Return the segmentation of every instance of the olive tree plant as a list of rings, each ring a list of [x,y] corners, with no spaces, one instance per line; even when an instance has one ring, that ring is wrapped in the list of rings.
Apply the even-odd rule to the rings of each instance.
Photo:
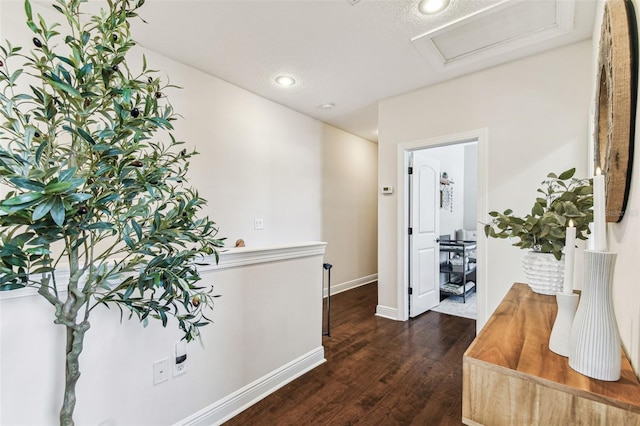
[[[199,335],[199,328],[209,323],[206,312],[214,306],[211,286],[199,286],[198,260],[209,256],[218,261],[217,248],[223,246],[215,222],[198,216],[206,202],[186,182],[190,156],[196,155],[172,136],[172,122],[177,118],[165,94],[169,85],[142,60],[137,72],[130,68],[126,55],[134,45],[129,23],[145,0],[108,0],[98,14],[81,13],[82,0],[54,0],[53,7],[59,14],[61,23],[50,24],[40,15],[35,15],[28,0],[24,4],[27,28],[34,34],[28,51],[5,40],[0,49],[0,182],[5,194],[0,200],[0,291],[32,287],[55,308],[55,323],[66,328],[66,365],[64,397],[60,414],[60,424],[71,425],[76,401],[75,388],[80,375],[79,358],[92,311],[101,306],[118,306],[121,314],[145,322],[150,318],[176,322],[188,342]]]

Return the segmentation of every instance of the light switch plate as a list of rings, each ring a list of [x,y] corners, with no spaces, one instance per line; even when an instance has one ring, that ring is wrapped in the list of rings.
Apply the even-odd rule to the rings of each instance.
[[[168,380],[169,378],[170,369],[169,358],[164,358],[153,363],[153,384],[156,385],[164,382]]]

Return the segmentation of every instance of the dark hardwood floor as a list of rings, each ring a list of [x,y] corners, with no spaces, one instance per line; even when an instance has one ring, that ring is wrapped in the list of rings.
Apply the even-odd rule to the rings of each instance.
[[[461,425],[462,395],[462,355],[475,336],[475,320],[429,312],[407,322],[398,322],[374,316],[377,300],[377,284],[374,283],[332,296],[331,337],[322,337],[327,362],[290,383],[229,421],[226,425]]]

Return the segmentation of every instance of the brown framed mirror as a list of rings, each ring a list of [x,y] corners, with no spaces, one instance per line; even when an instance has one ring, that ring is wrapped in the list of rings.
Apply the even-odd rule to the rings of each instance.
[[[605,4],[599,50],[594,135],[594,168],[600,168],[606,179],[606,212],[607,222],[620,222],[624,215],[629,193],[634,145],[637,87],[637,26],[632,2],[628,0],[608,0]]]

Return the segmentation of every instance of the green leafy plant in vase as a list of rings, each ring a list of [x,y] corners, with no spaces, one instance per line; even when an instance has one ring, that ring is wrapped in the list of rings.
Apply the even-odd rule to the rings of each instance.
[[[48,24],[42,16],[34,14],[30,1],[24,2],[27,28],[31,31],[32,45],[29,52],[5,40],[0,48],[0,182],[5,194],[0,200],[0,292],[32,287],[55,308],[55,323],[66,328],[65,363],[65,388],[59,420],[62,425],[74,425],[75,391],[80,374],[80,357],[93,310],[102,307],[115,307],[146,324],[149,319],[159,319],[165,327],[171,321],[181,329],[187,342],[199,336],[199,329],[210,322],[207,316],[213,306],[212,286],[199,284],[200,277],[196,262],[208,257],[217,262],[217,248],[223,246],[215,222],[199,215],[206,202],[187,183],[188,160],[197,152],[188,150],[172,136],[173,121],[177,118],[165,93],[169,86],[142,60],[141,71],[131,70],[126,55],[135,44],[131,37],[129,20],[135,17],[144,0],[109,0],[95,16],[81,12],[82,0],[54,0],[53,5],[64,24]]]
[[[502,212],[492,211],[488,213],[493,219],[483,227],[486,237],[506,239],[516,239],[512,245],[532,251],[525,256],[524,265],[525,273],[533,290],[540,293],[553,294],[562,289],[563,263],[562,253],[565,246],[566,230],[570,223],[576,228],[576,239],[586,240],[590,232],[589,225],[593,220],[593,191],[592,180],[587,178],[575,178],[575,167],[558,175],[550,173],[537,190],[540,195],[536,198],[530,213],[523,217],[515,216],[510,208]]]

